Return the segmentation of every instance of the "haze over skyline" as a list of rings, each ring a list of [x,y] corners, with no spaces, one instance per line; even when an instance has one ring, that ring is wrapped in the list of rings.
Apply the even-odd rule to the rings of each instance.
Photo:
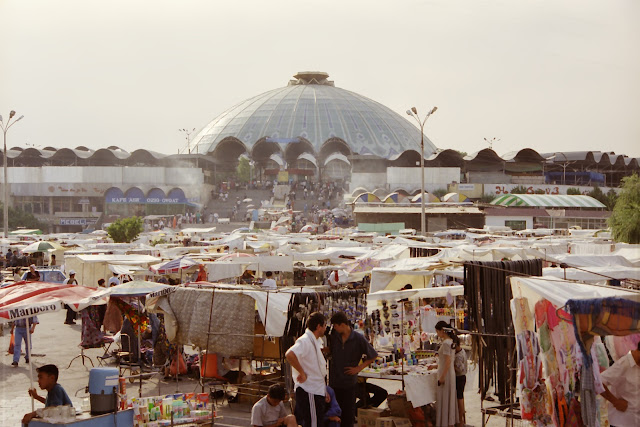
[[[6,0],[0,3],[0,36],[4,43],[0,56],[0,112],[6,120],[11,109],[26,117],[9,132],[8,146],[73,147],[81,145],[94,149],[115,145],[129,151],[142,148],[169,154],[176,153],[186,142],[179,128],[200,129],[229,107],[258,94],[285,85],[298,70],[326,71],[335,85],[378,101],[405,117],[407,108],[416,106],[421,116],[436,104],[438,111],[429,121],[425,132],[438,148],[451,148],[471,153],[487,147],[483,138],[499,138],[493,148],[500,154],[529,147],[541,152],[599,150],[640,157],[640,25],[640,3],[635,0],[554,0],[466,0],[347,1],[303,2],[290,0],[218,2],[200,0],[172,1],[109,1],[66,0],[61,2]]]

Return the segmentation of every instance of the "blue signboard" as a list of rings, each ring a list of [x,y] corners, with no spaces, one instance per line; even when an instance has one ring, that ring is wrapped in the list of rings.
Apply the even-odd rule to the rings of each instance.
[[[158,188],[154,188],[149,191],[146,198],[146,203],[149,204],[161,204],[166,197],[164,191]]]

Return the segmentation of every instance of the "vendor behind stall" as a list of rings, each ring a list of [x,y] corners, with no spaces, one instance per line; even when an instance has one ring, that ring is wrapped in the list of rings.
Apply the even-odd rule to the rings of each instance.
[[[36,369],[38,376],[38,385],[43,390],[47,390],[47,396],[46,398],[39,396],[35,388],[29,389],[29,395],[40,402],[45,404],[45,407],[50,407],[68,405],[73,406],[72,403],[63,387],[57,383],[59,371],[56,365],[48,364]],[[36,415],[35,411],[24,415],[22,422],[27,425]]]

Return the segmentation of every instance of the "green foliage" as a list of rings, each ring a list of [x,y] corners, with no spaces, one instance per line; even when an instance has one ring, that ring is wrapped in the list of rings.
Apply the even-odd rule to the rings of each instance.
[[[486,193],[484,194],[483,194],[479,201],[482,203],[491,203],[496,197],[495,195]]]
[[[640,244],[640,177],[634,173],[634,175],[623,178],[622,190],[618,196],[611,216],[608,221],[611,228],[614,239],[619,242],[624,242],[632,244]]]
[[[587,194],[594,198],[602,203],[607,206],[608,210],[612,210],[615,205],[617,199],[617,195],[612,189],[606,195],[597,185],[592,191]]]
[[[46,224],[37,219],[33,214],[26,212],[21,209],[9,206],[8,211],[8,224],[10,230],[19,228],[36,229],[46,229]],[[4,206],[0,203],[0,227],[4,222]]]
[[[445,189],[440,188],[442,189],[437,189],[430,193],[432,193],[432,194],[440,199],[445,195],[449,192]]]
[[[251,173],[251,166],[249,160],[245,157],[240,157],[238,165],[236,169],[236,173],[237,179],[239,183],[247,183],[250,181]]]
[[[582,194],[580,190],[578,188],[574,188],[572,187],[567,189],[567,195],[580,195]]]
[[[535,194],[546,194],[545,190],[543,189],[536,189],[535,192]]]
[[[143,221],[141,217],[130,217],[126,218],[118,219],[107,228],[107,232],[112,240],[117,243],[129,243],[136,239],[143,230]]]
[[[526,186],[520,185],[516,187],[515,187],[511,190],[510,191],[511,194],[527,194],[528,189]]]
[[[454,150],[457,151],[462,157],[466,157],[468,155],[467,152],[458,150]]]
[[[159,239],[152,240],[150,243],[150,246],[154,246],[154,247],[159,244],[164,244],[168,243],[165,239],[161,238],[157,238]]]

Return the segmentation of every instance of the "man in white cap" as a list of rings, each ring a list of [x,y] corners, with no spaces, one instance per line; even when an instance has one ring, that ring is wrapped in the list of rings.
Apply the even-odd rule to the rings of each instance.
[[[66,318],[64,324],[75,324],[77,313],[69,306],[65,304],[65,308],[67,309]],[[78,285],[77,279],[75,277],[76,272],[73,270],[69,270],[69,277],[62,283],[73,285]]]

